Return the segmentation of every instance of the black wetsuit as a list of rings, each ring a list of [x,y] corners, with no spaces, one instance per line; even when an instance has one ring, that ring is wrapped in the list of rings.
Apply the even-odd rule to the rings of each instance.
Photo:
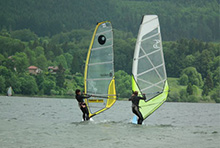
[[[77,95],[75,96],[78,102],[80,108],[83,113],[83,120],[86,121],[84,120],[89,120],[89,114],[88,109],[86,105],[86,104],[83,99],[85,98],[89,98],[90,96]]]
[[[140,99],[145,100],[146,98],[144,94],[143,97],[141,97],[134,95],[135,96],[130,96],[132,97],[128,100],[131,101],[132,101],[132,112],[139,117],[138,120],[138,124],[142,124],[143,120],[144,120],[142,115],[139,110],[139,105],[138,107],[139,101]]]

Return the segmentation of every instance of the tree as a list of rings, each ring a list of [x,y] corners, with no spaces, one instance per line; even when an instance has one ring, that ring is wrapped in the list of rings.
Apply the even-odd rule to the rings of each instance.
[[[35,52],[29,48],[25,48],[25,52],[29,60],[29,64],[32,65],[36,65],[36,59]]]
[[[5,93],[5,88],[6,90],[5,85],[5,78],[2,76],[0,76],[0,93]]]
[[[64,56],[66,60],[68,68],[71,68],[71,63],[73,59],[73,56],[72,55],[68,53],[64,53]]]
[[[64,72],[65,70],[62,65],[63,64],[59,64],[58,66],[58,70],[56,74],[56,85],[60,87],[61,88],[65,87],[64,86],[65,78]]]
[[[36,82],[34,77],[29,75],[24,75],[24,76],[20,78],[21,84],[21,93],[25,95],[33,95],[37,93],[38,89]]]
[[[207,76],[204,83],[203,90],[203,95],[208,95],[208,94],[213,88],[213,81],[211,73],[209,72],[207,75]]]
[[[29,65],[27,55],[23,52],[18,53],[18,51],[13,58],[17,72],[20,73],[22,73],[26,71]]]
[[[14,73],[12,73],[11,77],[8,79],[6,79],[6,87],[10,87],[11,86],[14,92],[14,93],[19,94],[21,93],[21,82],[18,76]]]
[[[48,65],[47,64],[47,59],[46,58],[43,54],[39,56],[36,58],[36,66],[37,66],[43,70],[46,70]]]
[[[190,82],[187,87],[187,92],[189,95],[193,95],[193,88]]]
[[[7,79],[9,79],[11,77],[12,73],[10,70],[9,70],[4,66],[0,66],[0,76],[2,76]]]
[[[11,37],[13,38],[20,39],[22,41],[28,41],[37,39],[37,35],[29,29],[24,29],[22,30],[18,30],[11,32]]]
[[[43,86],[44,94],[49,95],[51,94],[51,90],[53,90],[55,88],[56,84],[53,80],[49,79],[47,79],[43,82]]]
[[[45,82],[45,78],[43,73],[39,73],[41,74],[36,75],[36,82],[38,86],[39,90],[42,90],[44,86],[43,85],[44,80]]]
[[[66,60],[67,59],[63,56],[65,55],[59,55],[61,56],[57,56],[55,59],[57,65],[60,64],[61,64],[63,68],[67,69],[68,68]]]
[[[188,76],[188,82],[192,84],[193,85],[202,86],[203,85],[203,81],[200,73],[197,72],[196,68],[192,67],[189,67],[185,68],[182,72],[182,76],[184,74]]]
[[[126,73],[125,71],[121,70],[120,70],[115,73],[116,89],[117,94],[119,94],[119,97],[122,98],[128,98],[131,94],[131,89],[132,91],[131,85],[132,87],[131,82],[131,76]]]
[[[74,74],[78,72],[81,72],[80,68],[79,59],[77,55],[78,54],[74,54],[72,60],[71,66],[70,70],[72,74]]]
[[[210,61],[212,61],[213,56],[214,56],[212,52],[208,50],[203,50],[200,56],[198,58],[197,56],[197,61],[195,67],[196,65],[196,68],[201,74],[203,78],[206,77],[208,71],[210,67],[209,68],[210,64],[209,66]]]
[[[1,53],[0,56],[0,65],[2,65],[2,63],[5,59],[5,58]]]
[[[187,55],[184,61],[184,62],[186,66],[187,67],[194,66],[195,61],[195,57],[194,56],[190,54],[191,55]]]
[[[36,57],[41,56],[39,55],[44,55],[44,48],[40,46],[38,46],[34,49]]]
[[[180,78],[179,82],[180,82],[181,85],[187,85],[188,83],[188,76],[185,74],[183,74]]]

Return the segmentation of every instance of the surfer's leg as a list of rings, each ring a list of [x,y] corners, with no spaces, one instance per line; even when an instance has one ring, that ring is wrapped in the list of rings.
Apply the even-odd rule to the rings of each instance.
[[[89,120],[90,119],[88,109],[86,106],[85,108],[86,120]]]
[[[132,107],[132,111],[138,116],[138,124],[142,124],[143,120],[143,118],[140,112],[138,107],[134,107],[133,109]]]
[[[82,115],[84,122],[86,118],[85,117],[85,109],[82,107],[80,108],[83,114],[83,117]]]
[[[142,124],[143,120],[143,118],[139,110],[138,111],[139,116],[138,123],[138,124]]]

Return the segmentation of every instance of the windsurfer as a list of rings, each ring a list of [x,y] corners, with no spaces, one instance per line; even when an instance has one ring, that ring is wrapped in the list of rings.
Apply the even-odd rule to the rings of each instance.
[[[134,91],[132,95],[130,99],[129,97],[129,101],[132,101],[132,112],[136,115],[138,116],[138,124],[142,124],[143,120],[144,120],[142,115],[139,110],[140,107],[138,106],[139,102],[140,99],[145,100],[146,98],[145,94],[143,94],[143,97],[139,97],[138,95],[138,91],[135,91],[135,93]]]
[[[83,99],[86,98],[88,98],[92,96],[82,95],[80,90],[78,89],[76,89],[75,94],[77,95],[75,96],[78,102],[78,104],[80,108],[83,113],[83,120],[86,121],[84,120],[89,120],[90,119],[89,116],[88,108],[87,108],[86,104]]]

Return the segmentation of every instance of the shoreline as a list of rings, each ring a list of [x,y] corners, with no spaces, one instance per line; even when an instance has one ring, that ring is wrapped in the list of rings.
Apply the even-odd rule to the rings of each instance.
[[[49,96],[45,95],[41,96],[33,95],[34,96],[24,95],[15,95],[11,96],[6,96],[9,97],[23,97],[28,98],[26,97],[37,98],[43,98],[58,99],[75,99],[75,96],[57,96],[59,95],[53,96]],[[211,103],[217,104],[219,104],[213,101],[207,101],[209,102],[205,101],[193,102],[178,102],[166,101],[164,102],[177,103],[208,103],[213,104]],[[118,101],[128,101],[128,98],[120,98],[118,99],[116,100]],[[5,96],[7,95],[0,94],[0,98],[1,96]]]

